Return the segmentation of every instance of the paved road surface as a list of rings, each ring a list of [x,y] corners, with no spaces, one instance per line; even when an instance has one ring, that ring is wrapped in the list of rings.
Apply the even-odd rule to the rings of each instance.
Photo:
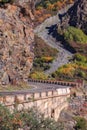
[[[59,88],[66,88],[69,86],[64,86],[55,84],[41,83],[29,82],[29,86],[30,86],[34,87],[32,89],[20,90],[15,91],[17,90],[13,91],[11,91],[9,92],[10,91],[0,92],[0,95],[12,95],[23,94],[32,93],[41,92],[45,92],[55,90]]]

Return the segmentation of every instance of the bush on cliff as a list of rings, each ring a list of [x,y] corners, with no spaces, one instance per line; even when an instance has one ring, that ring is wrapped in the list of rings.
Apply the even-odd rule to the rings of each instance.
[[[10,111],[6,108],[4,106],[0,105],[0,130],[12,130],[13,129],[11,121],[11,115]],[[9,124],[9,122],[10,122],[10,123]]]
[[[77,60],[75,61],[86,63],[87,62],[87,58],[84,56],[78,53],[74,55],[74,60]]]
[[[71,26],[67,28],[64,32],[64,34],[63,34],[66,41],[70,42],[74,41],[74,42],[86,44],[87,42],[87,35],[85,35],[81,29],[76,29],[78,28],[72,27]]]
[[[1,0],[0,2],[5,3],[9,2],[9,0]]]
[[[52,63],[55,58],[57,55],[58,51],[54,48],[51,47],[45,43],[45,41],[36,35],[35,36],[35,45],[34,52],[35,56],[33,64],[33,70],[38,71],[44,71],[50,68],[49,62],[50,63]]]
[[[46,80],[48,79],[48,77],[44,72],[40,72],[36,71],[34,72],[32,72],[29,76],[29,78],[35,79],[39,79]]]
[[[27,129],[32,130],[58,130],[56,129],[60,130],[63,129],[62,123],[58,123],[48,118],[45,119],[43,116],[44,115],[42,115],[36,110],[35,109],[29,110],[24,111],[24,110],[20,112],[16,111],[12,113],[4,106],[0,105],[0,130],[19,130],[17,129],[22,128],[23,130]]]
[[[0,3],[12,3],[16,0],[1,0]]]
[[[86,118],[80,117],[79,116],[75,118],[76,122],[77,122],[75,128],[77,130],[87,130],[87,120],[85,119]]]
[[[73,58],[72,63],[69,63],[58,68],[58,70],[52,74],[53,77],[58,78],[58,77],[61,78],[59,77],[68,78],[75,78],[79,77],[77,78],[82,78],[86,79],[87,75],[86,71],[87,73],[87,58],[84,56],[78,53],[74,55]]]

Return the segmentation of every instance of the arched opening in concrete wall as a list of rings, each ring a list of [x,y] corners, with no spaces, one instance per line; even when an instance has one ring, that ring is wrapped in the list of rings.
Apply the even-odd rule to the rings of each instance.
[[[53,108],[51,111],[51,118],[54,118],[55,110]]]
[[[48,96],[48,92],[46,92],[46,96]]]

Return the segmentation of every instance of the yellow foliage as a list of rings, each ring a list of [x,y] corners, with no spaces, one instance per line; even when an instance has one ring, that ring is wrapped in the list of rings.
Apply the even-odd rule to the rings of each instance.
[[[62,9],[61,8],[63,4],[63,3],[59,1],[54,5],[58,7],[58,9]]]
[[[65,75],[69,75],[72,76],[72,72],[76,71],[75,70],[75,68],[70,64],[68,64],[67,67],[63,68],[63,72]]]
[[[48,10],[52,10],[54,7],[54,5],[53,4],[49,4],[47,8]]]
[[[44,62],[49,62],[53,61],[53,57],[48,57],[50,56],[46,57],[42,57],[42,60],[46,61]]]
[[[30,78],[35,79],[43,79],[44,80],[48,78],[49,77],[42,72],[36,72],[38,71],[34,72],[31,74],[30,73]]]
[[[87,66],[81,66],[83,65],[79,66],[80,69],[86,71],[87,71]]]

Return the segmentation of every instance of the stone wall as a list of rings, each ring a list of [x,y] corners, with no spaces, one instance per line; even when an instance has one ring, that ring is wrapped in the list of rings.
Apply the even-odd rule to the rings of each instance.
[[[35,108],[39,109],[37,110],[42,113],[42,115],[43,113],[45,117],[49,117],[53,118],[57,121],[61,111],[62,110],[68,106],[67,98],[70,96],[70,88],[61,88],[63,89],[58,89],[46,92],[45,90],[45,92],[37,93],[28,93],[12,95],[8,95],[0,96],[0,103],[5,105],[7,107],[12,111],[15,109],[18,109],[16,110],[20,111],[24,109]]]

